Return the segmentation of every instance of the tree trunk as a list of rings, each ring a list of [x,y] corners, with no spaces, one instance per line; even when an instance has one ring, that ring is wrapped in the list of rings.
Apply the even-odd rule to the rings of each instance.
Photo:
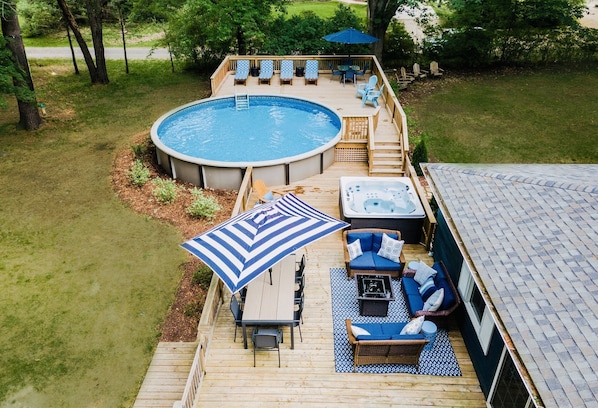
[[[66,3],[66,0],[57,0],[59,8],[61,9],[65,18],[66,22],[71,29],[80,48],[87,66],[92,84],[101,83],[97,71],[95,64],[87,45],[84,39],[72,13]]]
[[[238,55],[246,55],[247,53],[247,44],[246,44],[244,32],[241,26],[238,26],[237,29],[237,36],[236,34],[237,39],[238,51]]]
[[[94,50],[98,82],[102,84],[108,84],[109,82],[106,64],[105,53],[103,41],[103,29],[102,25],[103,21],[103,7],[102,0],[86,0],[87,15],[90,26]]]
[[[380,39],[378,42],[374,43],[374,54],[380,63],[382,65],[382,53],[384,44],[384,40],[387,29],[395,15],[398,9],[401,5],[405,5],[409,3],[415,3],[422,2],[419,0],[368,0],[368,26],[369,34]]]
[[[14,56],[16,64],[23,73],[23,79],[13,79],[15,86],[26,87],[32,92],[34,92],[34,87],[24,46],[21,35],[21,32],[17,14],[15,4],[11,2],[10,7],[13,11],[5,11],[1,18],[2,33],[8,40],[7,46]],[[43,122],[37,106],[37,101],[35,98],[31,101],[27,102],[22,100],[17,96],[18,107],[20,116],[20,125],[27,130],[34,130],[39,128]]]

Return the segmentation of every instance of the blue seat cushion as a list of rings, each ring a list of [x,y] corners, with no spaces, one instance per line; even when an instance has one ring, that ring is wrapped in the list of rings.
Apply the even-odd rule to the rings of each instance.
[[[359,238],[361,244],[362,252],[371,251],[372,249],[372,242],[373,238],[371,233],[361,233],[349,232],[347,235],[347,244],[350,244]]]
[[[350,261],[350,268],[357,270],[373,270],[374,264],[373,253],[370,251],[364,251],[363,254],[354,259]]]
[[[456,298],[447,280],[448,279],[436,279],[436,285],[438,289],[444,288],[444,297],[441,305],[438,310],[445,310],[453,306],[456,302]]]
[[[373,241],[371,250],[376,253],[380,250],[382,243],[382,239],[383,233],[372,233]],[[398,238],[397,234],[385,234],[387,235],[391,238],[397,240]]]
[[[391,336],[391,340],[420,340],[426,338],[421,334],[406,334],[402,335],[398,334],[394,334],[396,335]]]
[[[369,335],[371,336],[363,335],[359,335],[358,337],[357,335],[357,340],[390,340],[391,338],[391,336],[387,335]]]
[[[412,278],[410,278],[404,277],[401,281],[402,287],[405,294],[410,295],[418,295],[419,297],[419,286],[416,281]]]
[[[412,316],[418,311],[423,310],[424,304],[424,303],[419,293],[416,294],[408,295],[406,301],[407,299],[407,306],[410,312],[411,317]]]
[[[378,271],[392,271],[400,269],[400,264],[383,257],[378,256],[376,252],[372,251],[371,253],[374,269]]]
[[[439,262],[437,262],[433,264],[432,268],[437,271],[437,273],[436,278],[439,279],[447,279],[447,278],[441,265]]]
[[[388,337],[389,336],[385,334],[382,329],[382,325],[379,323],[352,323],[353,326],[359,327],[369,332],[371,336],[387,336],[388,339]],[[360,337],[362,336],[357,336]]]
[[[387,335],[391,336],[397,334],[399,334],[403,328],[407,323],[408,322],[399,322],[395,323],[385,323],[381,325],[381,328],[384,334]]]

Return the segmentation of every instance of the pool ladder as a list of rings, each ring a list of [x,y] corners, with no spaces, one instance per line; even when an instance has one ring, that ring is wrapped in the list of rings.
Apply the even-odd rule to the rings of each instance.
[[[247,93],[243,93],[239,94],[235,93],[235,102],[236,110],[244,110],[249,109],[249,97]]]

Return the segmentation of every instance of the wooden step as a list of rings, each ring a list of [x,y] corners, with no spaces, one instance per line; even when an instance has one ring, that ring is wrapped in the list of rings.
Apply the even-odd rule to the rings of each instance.
[[[182,396],[197,347],[197,343],[193,342],[160,342],[158,345],[141,387],[133,408],[155,407],[172,408],[175,401],[179,400]]]

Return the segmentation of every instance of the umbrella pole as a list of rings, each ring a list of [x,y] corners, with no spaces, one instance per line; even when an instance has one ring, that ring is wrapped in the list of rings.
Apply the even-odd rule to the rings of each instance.
[[[270,285],[271,285],[273,284],[272,279],[272,268],[269,268],[270,281]]]

